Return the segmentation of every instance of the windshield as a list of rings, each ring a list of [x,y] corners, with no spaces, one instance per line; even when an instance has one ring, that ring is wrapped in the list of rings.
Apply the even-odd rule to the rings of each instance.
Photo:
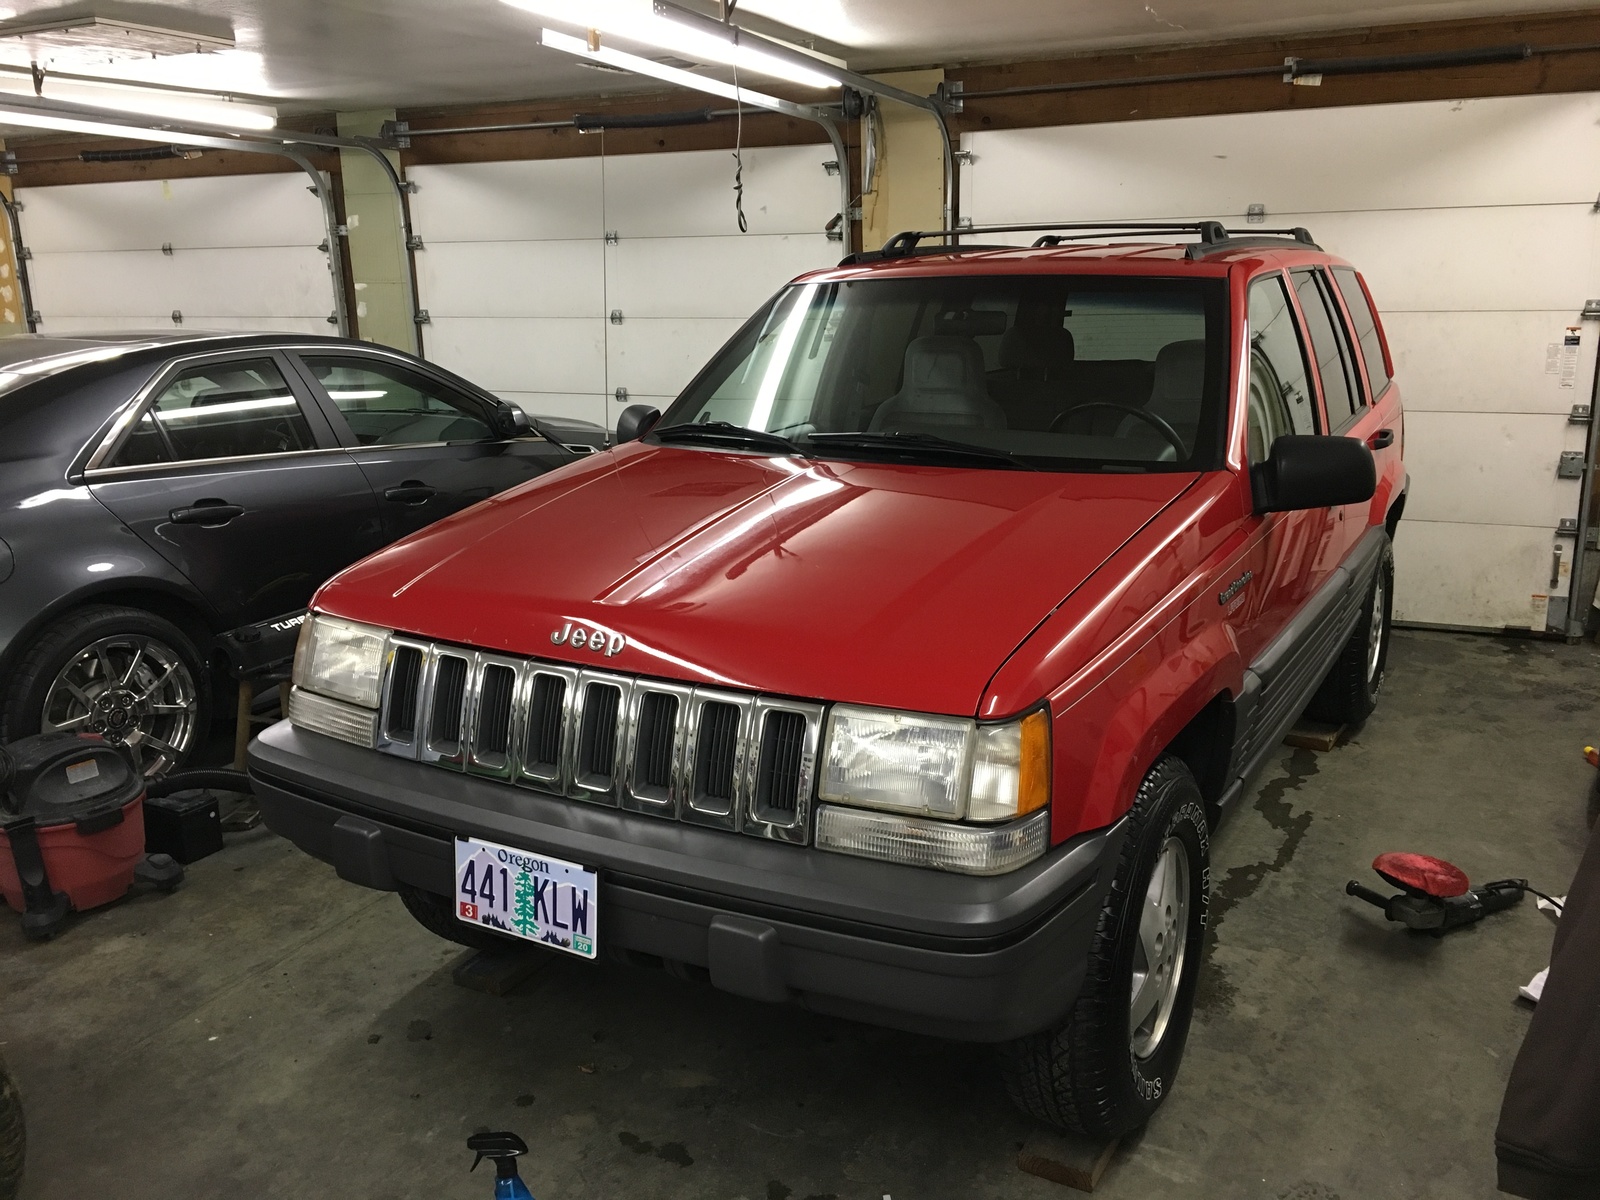
[[[1226,294],[1223,280],[1066,275],[964,276],[803,283],[786,288],[733,339],[659,421],[652,437],[675,442],[734,440],[738,429],[776,433],[793,444],[787,451],[825,458],[932,458],[971,466],[1012,465],[1058,470],[1201,470],[1214,468],[1220,456],[1226,348]],[[779,439],[751,439],[748,448],[786,453]]]

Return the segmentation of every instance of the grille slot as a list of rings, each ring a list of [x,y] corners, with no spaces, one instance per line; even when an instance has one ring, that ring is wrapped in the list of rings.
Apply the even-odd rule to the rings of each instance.
[[[582,719],[579,737],[576,782],[588,790],[607,790],[614,784],[616,762],[618,723],[621,698],[621,689],[610,684],[590,683],[585,687]]]
[[[559,777],[561,768],[567,681],[558,675],[538,674],[534,679],[529,707],[526,742],[523,759],[523,769],[535,777],[548,780]]]
[[[388,739],[408,743],[415,742],[418,703],[424,658],[422,649],[402,645],[395,648],[391,669],[391,677],[387,711],[385,716],[384,733]]]
[[[469,663],[465,658],[452,655],[440,655],[437,661],[428,737],[430,749],[445,757],[460,755],[462,722]]]
[[[475,734],[475,757],[493,762],[504,763],[511,744],[511,730],[517,673],[510,667],[502,664],[492,663],[485,666],[480,686],[479,706]]]
[[[694,807],[709,814],[731,815],[736,797],[738,738],[741,713],[736,705],[709,700],[701,709],[697,741],[692,800]]]
[[[638,796],[663,802],[670,800],[676,752],[676,739],[679,701],[675,695],[651,691],[641,701],[635,745],[632,782],[632,790]]]
[[[793,823],[798,813],[807,739],[807,722],[803,713],[779,710],[767,713],[762,730],[754,795],[754,807],[756,818],[782,824]]]

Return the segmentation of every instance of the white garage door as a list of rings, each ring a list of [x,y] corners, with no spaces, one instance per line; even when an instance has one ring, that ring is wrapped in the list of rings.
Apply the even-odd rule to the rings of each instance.
[[[33,302],[42,317],[38,332],[51,334],[136,329],[252,329],[336,333],[327,320],[335,305],[327,255],[316,247],[326,236],[320,201],[308,191],[310,178],[298,170],[292,173],[56,186],[17,190],[23,239],[33,256],[29,266]]]
[[[428,357],[535,413],[574,416],[612,426],[624,405],[615,394],[664,407],[708,358],[773,291],[799,273],[835,263],[842,251],[822,230],[838,209],[838,184],[821,166],[834,155],[826,145],[751,149],[744,152],[744,205],[750,231],[741,235],[735,222],[732,155],[717,151],[413,167],[407,173],[419,190],[412,200],[413,223],[426,248],[417,254],[420,305],[431,315],[423,334]]]
[[[1575,355],[1563,350],[1567,326],[1578,326],[1585,298],[1600,296],[1595,196],[1600,183],[1600,96],[1584,94],[1329,109],[976,133],[964,139],[975,161],[963,171],[963,212],[977,223],[1214,217],[1243,229],[1249,204],[1265,204],[1268,226],[1305,225],[1324,248],[1349,259],[1365,274],[1384,318],[1407,410],[1406,452],[1412,490],[1397,547],[1396,618],[1472,627],[1545,627],[1543,595],[1565,595],[1574,540],[1557,535],[1558,521],[1578,514],[1578,483],[1555,477],[1561,452],[1583,449],[1586,428],[1567,421],[1572,405],[1589,403],[1596,326],[1585,326]]]

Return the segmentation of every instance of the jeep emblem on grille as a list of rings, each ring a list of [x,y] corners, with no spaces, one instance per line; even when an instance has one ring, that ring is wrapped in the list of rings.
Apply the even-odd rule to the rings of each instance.
[[[591,628],[568,621],[561,630],[551,632],[550,639],[553,645],[570,645],[576,649],[587,649],[598,654],[602,653],[607,657],[614,657],[624,649],[627,643],[625,636],[619,633],[599,628]]]

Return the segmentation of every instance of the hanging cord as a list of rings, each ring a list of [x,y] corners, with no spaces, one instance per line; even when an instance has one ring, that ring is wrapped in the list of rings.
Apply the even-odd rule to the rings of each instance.
[[[739,78],[737,63],[737,54],[735,52],[733,66],[733,78],[735,93],[736,115],[736,143],[734,154],[736,166],[734,178],[734,188],[736,213],[738,228],[741,233],[748,233],[748,224],[743,205],[744,187],[742,177],[742,101],[740,97]],[[738,41],[736,33],[735,38],[735,46],[737,51]]]

